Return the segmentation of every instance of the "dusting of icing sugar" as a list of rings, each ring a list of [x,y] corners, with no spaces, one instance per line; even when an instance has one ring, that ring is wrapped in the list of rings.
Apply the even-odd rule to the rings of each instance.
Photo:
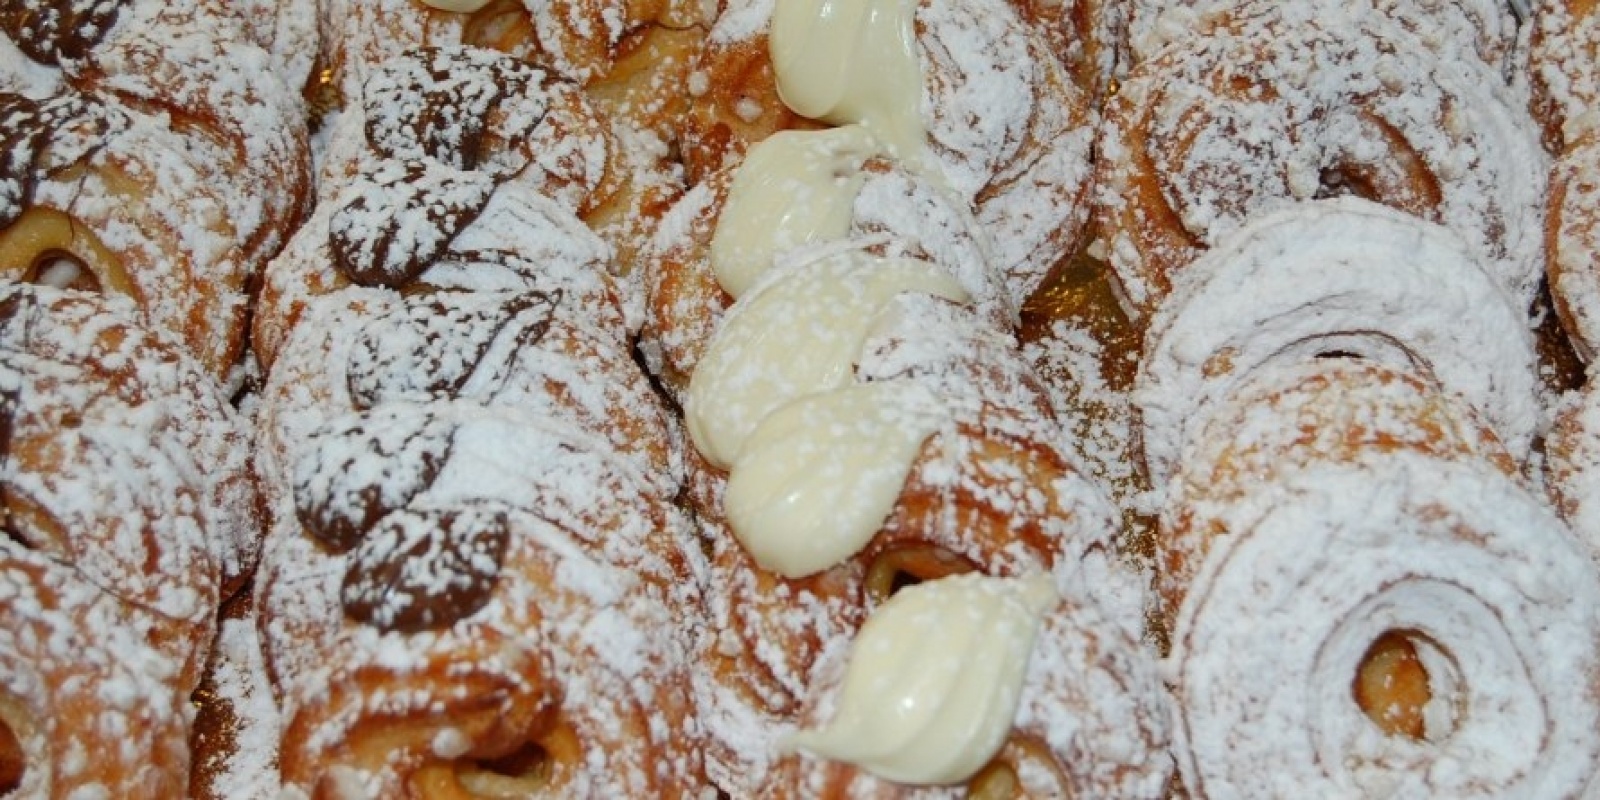
[[[1422,374],[1463,398],[1492,424],[1516,459],[1526,459],[1541,416],[1537,403],[1533,345],[1525,313],[1484,271],[1458,238],[1445,229],[1367,201],[1345,198],[1305,204],[1258,217],[1188,267],[1172,296],[1152,322],[1133,400],[1140,410],[1145,459],[1157,489],[1166,483],[1206,404],[1262,364],[1308,359],[1323,353],[1350,352]]]
[[[1532,93],[1531,110],[1544,128],[1546,144],[1558,152],[1573,144],[1595,126],[1594,100],[1600,95],[1600,73],[1597,69],[1595,55],[1600,48],[1600,17],[1592,9],[1565,2],[1540,3],[1531,25],[1528,65]]]
[[[1582,358],[1591,362],[1600,343],[1600,269],[1596,269],[1597,246],[1600,242],[1600,225],[1593,211],[1600,199],[1600,136],[1587,136],[1573,143],[1561,154],[1553,168],[1548,228],[1547,278],[1554,305],[1575,349]]]
[[[1472,459],[1445,460],[1412,451],[1375,452],[1350,462],[1316,460],[1257,483],[1224,504],[1194,503],[1200,526],[1225,531],[1197,574],[1175,624],[1170,663],[1181,708],[1176,749],[1186,786],[1195,793],[1251,796],[1298,787],[1358,787],[1363,793],[1414,792],[1474,796],[1579,792],[1591,775],[1600,745],[1590,724],[1593,698],[1556,689],[1595,680],[1597,623],[1589,597],[1600,585],[1570,535],[1541,503],[1502,471]],[[1447,737],[1383,736],[1352,699],[1349,683],[1366,650],[1381,633],[1412,630],[1446,655],[1428,678],[1434,691],[1447,691],[1458,706]],[[1272,758],[1282,769],[1260,771],[1262,758]],[[1242,613],[1254,620],[1247,633],[1236,621]],[[1302,546],[1308,535],[1323,543],[1315,549]],[[1254,644],[1270,640],[1270,654]]]
[[[1475,50],[1482,61],[1499,68],[1509,59],[1517,34],[1517,27],[1510,5],[1492,0],[1375,0],[1374,7],[1408,28],[1446,57],[1457,57],[1467,50]],[[1232,4],[1218,0],[1134,0],[1128,4],[1127,38],[1130,58],[1135,63],[1155,58],[1164,48],[1177,46],[1233,13]]]
[[[562,203],[514,181],[497,186],[481,212],[451,240],[443,259],[425,264],[417,280],[457,291],[407,293],[345,285],[300,298],[299,322],[287,332],[261,400],[262,445],[258,457],[275,520],[260,582],[264,643],[287,725],[282,745],[298,767],[285,782],[305,789],[325,773],[386,793],[414,766],[409,755],[374,769],[325,757],[326,748],[359,734],[361,721],[385,714],[445,719],[402,752],[459,755],[455,769],[472,769],[471,754],[486,746],[482,727],[446,723],[452,714],[473,715],[474,692],[504,696],[502,736],[541,737],[545,704],[555,703],[580,742],[562,791],[629,796],[690,789],[702,780],[684,664],[698,596],[697,550],[686,520],[670,501],[677,495],[679,465],[664,412],[628,352],[621,293],[605,269],[607,249]],[[333,497],[356,548],[347,556],[311,541],[294,508],[301,490],[287,480],[298,468],[311,495]],[[400,518],[420,514],[439,518],[430,535],[386,550],[381,538]],[[427,470],[394,469],[413,447],[417,421],[440,431]],[[448,555],[451,568],[406,557],[413,543]],[[386,430],[387,419],[402,436],[374,449],[364,432]],[[388,691],[365,685],[367,674],[389,675]]]
[[[218,695],[233,711],[233,748],[229,752],[216,754],[217,761],[200,767],[212,773],[212,793],[217,797],[258,798],[277,797],[281,787],[276,767],[281,721],[264,666],[254,618],[223,621],[218,639],[218,663],[212,674]]]

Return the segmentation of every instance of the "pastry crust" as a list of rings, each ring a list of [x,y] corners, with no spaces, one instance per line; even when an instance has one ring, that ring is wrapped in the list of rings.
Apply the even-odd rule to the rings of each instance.
[[[1087,220],[1091,131],[1098,119],[1088,97],[1052,50],[1049,39],[1026,22],[1025,12],[1001,0],[963,0],[952,4],[919,3],[915,7],[915,34],[922,84],[916,104],[934,169],[991,234],[993,264],[1004,276],[1013,304],[1019,305],[1058,263],[1078,246]],[[719,170],[741,162],[748,147],[778,131],[814,129],[825,125],[792,112],[780,97],[769,51],[772,0],[730,3],[713,28],[689,82],[694,97],[685,119],[683,157],[690,186],[698,185]]]
[[[1154,487],[1161,488],[1181,463],[1208,406],[1255,372],[1324,355],[1353,355],[1425,374],[1484,416],[1519,463],[1528,460],[1539,421],[1534,343],[1523,309],[1503,291],[1457,235],[1442,227],[1365,200],[1339,198],[1299,204],[1254,218],[1189,265],[1149,326],[1134,395],[1140,418],[1144,456]]]
[[[256,588],[267,667],[284,716],[280,763],[286,787],[311,797],[678,796],[695,794],[704,783],[686,665],[697,617],[702,555],[676,499],[681,475],[675,431],[630,352],[624,289],[610,273],[610,250],[577,216],[607,185],[605,131],[572,124],[587,107],[574,86],[490,50],[444,47],[416,51],[367,83],[369,104],[383,104],[364,128],[369,149],[350,159],[350,183],[313,216],[318,256],[278,261],[272,278],[295,294],[291,323],[280,327],[262,403],[259,459],[274,523]],[[459,103],[492,105],[483,127],[462,135]],[[459,77],[447,99],[444,86],[404,79],[430,71]]]
[[[1496,70],[1473,56],[1446,59],[1384,12],[1364,2],[1327,9],[1312,3],[1246,3],[1231,10],[1205,35],[1166,49],[1136,67],[1109,105],[1100,138],[1095,216],[1130,316],[1143,321],[1158,307],[1187,263],[1258,213],[1322,197],[1354,194],[1455,229],[1524,307],[1531,305],[1541,276],[1540,211],[1545,191],[1547,160],[1532,132],[1516,118],[1522,108]]]
[[[248,469],[249,433],[207,375],[176,344],[136,323],[137,311],[125,301],[20,284],[0,286],[0,446],[0,507],[7,536],[0,543],[0,614],[6,622],[0,648],[6,679],[0,690],[0,715],[10,734],[7,759],[24,795],[65,797],[78,791],[144,798],[182,796],[189,775],[189,697],[198,683],[215,633],[217,603],[253,569],[259,534],[255,485]]]
[[[1600,98],[1600,73],[1596,72],[1600,47],[1600,16],[1595,15],[1595,3],[1590,0],[1542,0],[1534,4],[1529,47],[1530,111],[1541,128],[1546,146],[1554,153],[1561,153],[1594,127],[1596,98]]]
[[[88,288],[132,297],[150,323],[179,336],[216,377],[227,378],[244,351],[247,286],[263,263],[277,252],[303,214],[309,190],[309,154],[303,117],[296,97],[269,72],[266,53],[249,41],[233,16],[202,3],[138,2],[99,4],[62,0],[0,14],[8,38],[0,46],[0,93],[10,150],[1,218],[7,277]]]
[[[541,260],[596,262],[612,270],[614,252],[588,232],[563,230],[567,216],[607,214],[630,179],[618,143],[574,84],[497,53],[473,47],[420,48],[394,60],[375,76],[361,108],[346,111],[332,135],[316,208],[279,258],[268,267],[256,309],[252,339],[257,357],[269,370],[309,299],[356,284],[398,286],[411,282],[426,266],[450,253],[473,249],[497,251],[534,265]],[[514,216],[522,206],[514,203],[499,217],[484,209],[501,193],[538,197],[529,213],[554,222],[529,223],[532,227],[556,233],[537,247],[523,247]],[[407,225],[396,223],[384,231],[361,226],[364,219],[398,211],[408,210],[418,222],[440,230],[414,240]],[[621,288],[595,278],[582,278],[590,288],[565,286],[582,297]],[[611,298],[594,304],[598,313],[629,310]],[[448,188],[456,190],[449,207],[428,205]],[[430,286],[451,287],[447,271],[435,271]],[[455,116],[464,103],[475,109],[466,121]],[[501,224],[472,225],[485,215]],[[550,274],[582,275],[571,270],[555,269]],[[434,79],[435,72],[453,80]]]
[[[1579,796],[1593,772],[1600,747],[1591,723],[1597,711],[1589,697],[1573,698],[1557,687],[1594,683],[1600,628],[1590,598],[1600,584],[1570,533],[1537,496],[1523,488],[1511,461],[1480,421],[1432,387],[1377,365],[1331,358],[1261,374],[1219,409],[1188,461],[1162,520],[1173,574],[1172,680],[1179,706],[1177,754],[1186,787],[1195,797],[1255,796],[1286,774],[1300,786],[1351,787],[1466,796]],[[1365,708],[1357,676],[1390,668],[1371,659],[1395,638],[1404,642],[1421,680],[1391,671],[1390,680],[1420,683],[1420,708]],[[1506,731],[1529,731],[1526,747],[1504,748]],[[1415,728],[1390,727],[1389,719],[1414,713]],[[1257,767],[1264,757],[1280,766],[1269,776]]]

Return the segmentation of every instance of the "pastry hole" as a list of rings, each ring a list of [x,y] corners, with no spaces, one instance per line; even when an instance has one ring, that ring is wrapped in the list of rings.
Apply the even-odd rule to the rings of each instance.
[[[529,742],[511,753],[497,758],[473,761],[462,765],[459,776],[462,787],[475,797],[490,798],[507,798],[527,796],[548,786],[553,771],[551,753],[538,743]]]
[[[865,579],[866,596],[874,602],[882,602],[901,589],[924,581],[974,571],[974,565],[964,557],[936,545],[918,545],[892,549],[879,554],[870,564]]]
[[[1071,783],[1047,742],[1033,735],[1014,730],[1001,751],[966,782],[966,797],[970,800],[1010,800],[1028,795],[1021,776],[1029,773],[1031,787],[1045,795],[1067,799],[1072,797]]]
[[[5,538],[25,550],[32,550],[32,544],[17,528],[9,519],[5,519],[4,524],[0,524],[0,534],[3,534]]]
[[[1382,202],[1382,198],[1367,171],[1355,168],[1335,167],[1322,170],[1319,177],[1319,188],[1315,195],[1316,199],[1324,199],[1351,196],[1374,202]]]
[[[1276,363],[1291,364],[1317,359],[1370,361],[1417,377],[1430,384],[1437,385],[1431,366],[1415,354],[1402,342],[1391,335],[1380,331],[1356,330],[1315,335],[1292,342],[1265,359],[1251,371],[1269,368]]]
[[[487,800],[510,800],[549,793],[564,783],[562,764],[580,763],[584,755],[577,733],[569,724],[559,723],[537,741],[527,742],[512,752],[500,756],[459,762],[456,778],[461,788],[472,797]]]
[[[534,41],[536,36],[531,18],[521,0],[495,0],[469,16],[463,28],[462,43],[492,49],[525,59],[531,55],[530,43]]]
[[[1377,637],[1367,650],[1358,666],[1352,689],[1355,701],[1365,715],[1386,735],[1420,741],[1438,741],[1450,735],[1455,726],[1452,699],[1455,694],[1455,671],[1448,657],[1429,639],[1416,631],[1390,630]]]
[[[131,281],[119,258],[90,229],[67,214],[50,208],[34,207],[26,210],[14,224],[0,232],[0,275],[17,281],[63,288],[136,297]]]
[[[99,281],[84,260],[69,252],[61,250],[50,250],[41,253],[34,259],[23,279],[26,282],[61,289],[71,289],[98,293],[101,289]]]

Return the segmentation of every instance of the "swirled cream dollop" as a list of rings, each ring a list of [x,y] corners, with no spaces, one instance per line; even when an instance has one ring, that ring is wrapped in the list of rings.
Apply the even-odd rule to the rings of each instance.
[[[1040,620],[1059,598],[1052,579],[1042,574],[1021,578],[1000,578],[968,573],[925,582],[898,591],[866,621],[853,644],[835,715],[822,729],[801,731],[791,736],[788,744],[818,756],[849,762],[891,781],[921,785],[952,784],[969,779],[1001,749],[1013,725]]]
[[[798,114],[839,125],[860,124],[875,132],[904,160],[918,159],[926,141],[920,109],[923,93],[923,75],[914,32],[915,0],[776,0],[769,37],[769,48],[781,100]]]
[[[780,131],[752,146],[734,175],[710,245],[710,261],[721,288],[738,299],[782,253],[809,243],[842,240],[850,231],[854,201],[867,177],[861,169],[868,159],[887,152],[881,142],[862,126],[850,125],[819,131]]]
[[[730,470],[723,507],[732,531],[761,567],[793,579],[825,570],[862,550],[889,516],[922,446],[949,418],[948,406],[919,384],[908,380],[853,385],[796,399],[764,418],[753,432]]]
[[[918,291],[962,303],[970,301],[967,293],[950,273],[931,263],[909,258],[880,258],[858,249],[844,249],[786,269],[753,289],[734,305],[694,370],[685,399],[685,420],[694,445],[707,460],[721,469],[730,467],[759,423],[778,408],[805,395],[841,388],[855,382],[853,367],[880,310],[898,294]]]

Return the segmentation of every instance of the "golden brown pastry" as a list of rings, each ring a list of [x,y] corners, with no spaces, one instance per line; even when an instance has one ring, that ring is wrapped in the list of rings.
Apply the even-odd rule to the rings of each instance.
[[[17,4],[0,15],[7,41],[0,43],[0,104],[7,154],[0,204],[0,250],[10,278],[129,295],[154,326],[176,334],[217,377],[227,377],[244,352],[247,285],[264,262],[278,251],[302,215],[309,185],[309,157],[303,116],[294,95],[269,72],[267,54],[247,40],[234,17],[204,3],[127,2]]]
[[[422,269],[448,253],[491,248],[530,262],[548,258],[597,258],[609,266],[616,251],[595,253],[563,242],[549,244],[553,250],[520,250],[514,224],[491,235],[510,236],[492,243],[456,244],[452,239],[486,211],[499,193],[540,196],[539,207],[559,208],[565,216],[593,214],[614,202],[629,179],[619,144],[575,85],[489,49],[458,47],[420,48],[393,60],[372,77],[360,108],[348,109],[333,131],[316,208],[282,254],[267,269],[254,321],[253,342],[258,359],[269,368],[309,299],[356,283],[397,286],[411,282]],[[365,245],[348,231],[381,213],[392,215],[390,234]],[[594,241],[575,232],[569,241]]]
[[[1051,50],[1051,40],[1027,21],[1032,5],[1020,9],[1000,0],[898,5],[870,2],[850,3],[847,10],[800,2],[742,2],[728,3],[707,38],[705,50],[689,79],[694,98],[685,120],[683,158],[691,187],[742,161],[747,148],[778,131],[857,124],[870,129],[896,158],[939,179],[957,203],[966,204],[992,239],[990,260],[1004,277],[1014,304],[1020,304],[1080,242],[1087,213],[1090,146],[1096,116],[1088,94]]]
[[[884,141],[884,120],[861,108],[865,122],[775,131],[710,173],[665,216],[644,262],[648,307],[641,349],[682,407],[695,450],[690,495],[712,551],[706,591],[710,622],[695,659],[696,698],[707,734],[707,773],[718,788],[734,796],[925,796],[986,786],[1004,796],[1161,796],[1170,773],[1162,699],[1148,655],[1124,626],[1127,610],[1092,594],[1117,583],[1111,508],[1059,434],[1047,394],[1012,340],[1017,286],[991,259],[995,240],[933,164]],[[863,644],[898,603],[928,601],[948,612],[911,616],[965,626],[962,597],[988,598],[1013,635],[944,650],[944,655],[993,651],[1004,678],[954,662],[948,671],[966,691],[930,680],[922,706],[955,709],[932,724],[896,732],[893,761],[915,761],[909,772],[840,743],[863,730],[850,722],[896,716],[871,704],[847,716],[857,651],[895,654],[902,646]],[[938,635],[901,636],[907,665],[938,648]],[[1112,754],[1093,730],[1123,730],[1129,748]],[[1062,687],[1069,676],[1104,687],[1093,701]],[[986,731],[982,742],[959,741],[968,729]],[[792,738],[815,725],[819,739]],[[969,704],[967,695],[1007,699]]]
[[[1469,52],[1470,43],[1451,39],[1431,43],[1405,27],[1382,5],[1365,0],[1353,4],[1243,3],[1233,7],[1204,35],[1181,40],[1134,67],[1109,105],[1099,141],[1095,218],[1130,315],[1142,320],[1155,310],[1187,263],[1256,214],[1284,205],[1330,196],[1353,195],[1385,204],[1456,230],[1524,307],[1531,305],[1540,277],[1539,213],[1545,190],[1545,157],[1528,125],[1522,124],[1522,107],[1497,70]]]
[[[189,696],[197,685],[214,636],[218,601],[252,568],[259,535],[255,487],[247,466],[250,439],[242,419],[220,396],[212,380],[174,343],[136,322],[137,312],[127,301],[7,282],[0,287],[0,509],[6,537],[0,541],[0,615],[6,621],[0,641],[0,761],[6,765],[0,784],[21,796],[183,797],[189,776]]]
[[[612,201],[584,211],[583,218],[617,249],[616,270],[631,271],[640,242],[649,235],[648,220],[681,189],[681,171],[677,163],[682,114],[688,101],[687,73],[709,24],[706,7],[697,0],[590,0],[461,2],[457,0],[382,0],[378,2],[335,0],[322,6],[322,59],[348,108],[360,104],[366,80],[415,47],[479,47],[503,53],[579,87],[614,141],[611,170],[624,164],[629,178]]]

